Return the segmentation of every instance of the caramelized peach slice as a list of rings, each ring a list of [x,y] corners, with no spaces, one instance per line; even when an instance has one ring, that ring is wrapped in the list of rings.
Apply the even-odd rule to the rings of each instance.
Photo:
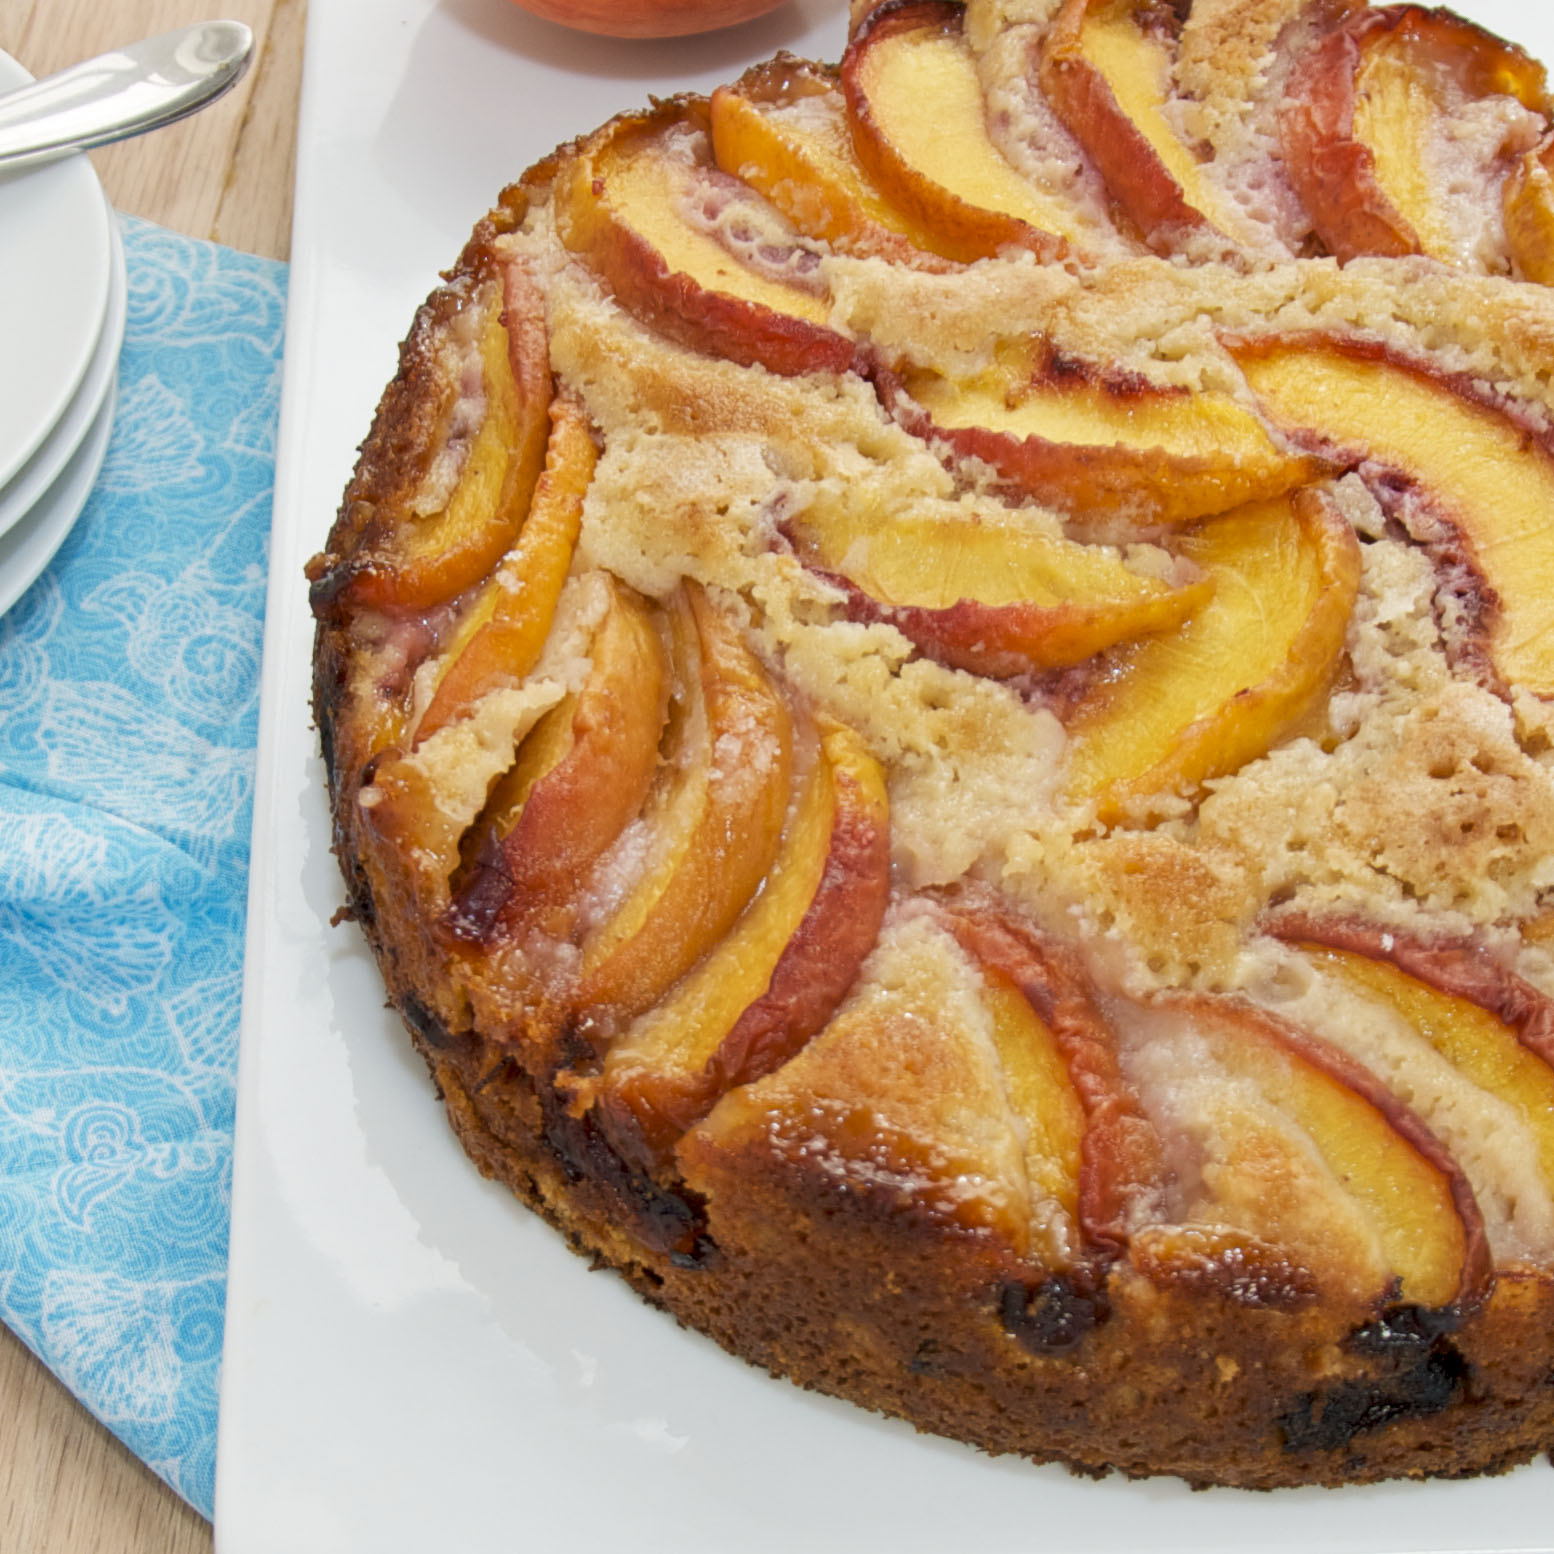
[[[921,263],[926,252],[939,253],[935,233],[895,206],[865,172],[854,151],[842,90],[835,80],[810,63],[784,57],[752,68],[736,85],[717,88],[709,102],[713,155],[721,170],[742,179],[778,207],[799,232],[852,254],[882,256],[898,262]]]
[[[1380,1274],[1378,1294],[1395,1286],[1399,1299],[1429,1308],[1441,1308],[1480,1293],[1491,1269],[1481,1215],[1463,1173],[1425,1126],[1365,1069],[1309,1034],[1250,1005],[1194,995],[1169,995],[1154,1006],[1190,1028],[1195,1051],[1223,1077],[1201,1123],[1206,1159],[1201,1200],[1188,1211],[1193,1221],[1227,1223],[1295,1253],[1300,1264],[1343,1281],[1367,1277],[1366,1242],[1372,1243]]]
[[[1383,959],[1315,943],[1301,946],[1318,967],[1390,1008],[1474,1084],[1508,1104],[1518,1115],[1535,1138],[1539,1168],[1546,1181],[1554,1186],[1554,1070],[1523,1043],[1514,1027],[1480,1004],[1430,985]]]
[[[831,1017],[875,942],[889,892],[889,827],[883,772],[850,728],[828,723],[805,776],[780,850],[760,893],[730,933],[677,988],[609,1049],[601,1076],[577,1087],[597,1104],[608,1134],[628,1159],[655,1169],[666,1164],[675,1141],[731,1087],[758,1079],[786,1062]]]
[[[1540,115],[1548,110],[1543,69],[1521,51],[1449,12],[1408,5],[1360,10],[1342,20],[1293,70],[1279,120],[1285,166],[1323,241],[1343,262],[1357,255],[1424,253],[1451,263],[1473,263],[1483,223],[1459,191],[1463,185],[1489,186],[1497,176],[1499,143],[1476,153],[1487,160],[1470,178],[1463,163],[1474,152],[1451,124],[1464,104],[1496,95],[1512,98]],[[1505,135],[1518,131],[1508,120]]]
[[[706,103],[680,98],[648,113],[616,119],[582,144],[562,165],[555,192],[556,226],[564,244],[595,267],[622,305],[642,322],[685,344],[748,365],[759,363],[781,374],[846,370],[852,361],[853,345],[829,327],[830,302],[816,275],[817,256],[802,250],[792,229],[748,188],[709,165]]]
[[[1445,531],[1444,539],[1422,531],[1440,563],[1469,577],[1453,585],[1464,601],[1469,656],[1484,654],[1497,675],[1542,697],[1554,696],[1554,476],[1554,450],[1543,435],[1506,410],[1484,401],[1471,387],[1357,342],[1295,338],[1249,344],[1235,354],[1269,418],[1290,432],[1318,440],[1340,459],[1377,461],[1404,476],[1429,511],[1430,527]]]
[[[730,1158],[742,1180],[790,1180],[799,1191],[820,1186],[834,1213],[846,1213],[858,1234],[910,1227],[919,1248],[930,1246],[929,1229],[948,1230],[967,1259],[981,1246],[1021,1257],[1031,1250],[1033,1203],[1026,1175],[1024,1146],[979,1001],[981,980],[949,935],[924,918],[887,934],[864,968],[864,978],[835,1017],[787,1064],[752,1084],[735,1088],[681,1141],[676,1154],[691,1188],[709,1193],[716,1234],[720,1187]]]
[[[443,656],[446,664],[414,733],[417,746],[451,721],[468,715],[481,698],[497,685],[519,683],[533,668],[547,639],[581,525],[583,503],[598,457],[585,414],[572,402],[558,398],[550,408],[551,429],[544,470],[536,486],[531,507],[512,552],[492,574],[460,621],[453,640]]]
[[[987,978],[996,1042],[1012,1103],[1024,1122],[1028,1160],[1033,1149],[1045,1163],[1028,1166],[1034,1190],[1048,1190],[1065,1205],[1076,1140],[1081,1154],[1074,1180],[1076,1218],[1087,1255],[1104,1262],[1121,1255],[1135,1226],[1162,1192],[1167,1175],[1162,1142],[1121,1067],[1116,1032],[1095,1003],[1091,981],[1073,949],[1051,942],[998,907],[973,899],[952,898],[945,903],[947,926]],[[1006,998],[1015,991],[1035,1017],[1035,1027]],[[1082,1117],[1076,1122],[1070,1101],[1077,1101]]]
[[[1050,1200],[1062,1210],[1063,1222],[1079,1222],[1079,1187],[1085,1126],[1084,1111],[1055,1035],[1010,977],[989,968],[983,998],[991,1018],[991,1029],[1013,1110],[1024,1124],[1025,1165],[1033,1194],[1039,1201]],[[1050,1264],[1062,1264],[1064,1252],[1078,1249],[1052,1247],[1045,1260]]]
[[[1113,823],[1129,811],[1131,801],[1166,792],[1189,793],[1208,778],[1232,772],[1264,753],[1324,698],[1338,667],[1359,582],[1359,548],[1352,529],[1329,501],[1309,489],[1287,499],[1249,506],[1208,522],[1183,538],[1183,552],[1212,578],[1215,592],[1209,603],[1178,632],[1123,649],[1113,669],[1099,677],[1070,722],[1069,796],[1093,800],[1102,819]]]
[[[1227,201],[1209,182],[1191,149],[1182,141],[1162,111],[1170,96],[1175,47],[1168,8],[1125,0],[1066,0],[1048,30],[1041,57],[1040,80],[1047,99],[1098,168],[1113,200],[1151,246],[1169,250],[1194,232],[1233,231],[1234,217]]]
[[[514,751],[557,699],[553,683],[537,683],[520,687],[501,687],[483,700],[472,715],[447,728],[417,751],[409,752],[401,746],[381,750],[367,763],[356,801],[365,832],[385,846],[372,850],[395,876],[395,888],[404,898],[397,907],[432,921],[440,920],[450,904],[450,881],[461,864],[461,841],[488,801],[491,792],[513,765]]]
[[[669,657],[651,610],[641,598],[611,578],[609,607],[591,642],[589,672],[581,688],[544,716],[520,745],[514,767],[497,785],[462,846],[467,864],[456,886],[451,922],[460,936],[483,941],[531,922],[556,939],[566,938],[579,903],[582,881],[645,804],[656,766],[669,686]]]
[[[1503,189],[1503,210],[1509,251],[1522,277],[1543,284],[1554,284],[1554,134],[1518,159]]]
[[[1314,460],[1282,452],[1254,413],[1228,395],[1216,392],[1188,393],[1035,362],[1023,351],[1005,353],[993,370],[957,381],[924,371],[878,375],[880,392],[906,429],[939,445],[950,457],[985,461],[1015,489],[1080,519],[1124,517],[1143,523],[1181,523],[1285,492],[1313,478]]]
[[[816,503],[786,526],[806,562],[851,588],[856,614],[890,621],[931,658],[976,673],[1004,677],[1039,669],[1072,665],[1113,644],[1177,626],[1206,601],[1214,586],[1208,578],[1176,586],[1131,571],[1115,553],[1044,533],[1003,511],[937,517]]]
[[[624,1019],[649,1007],[727,933],[769,871],[784,831],[791,772],[791,716],[780,693],[733,623],[692,583],[670,605],[676,681],[690,702],[681,714],[678,747],[670,753],[662,799],[645,813],[649,850],[645,865],[612,912],[584,939],[578,999],[584,1009],[608,1009]]]
[[[1403,973],[1448,997],[1473,1003],[1513,1030],[1521,1044],[1554,1069],[1554,1000],[1511,972],[1475,943],[1431,940],[1349,919],[1333,919],[1285,912],[1268,924],[1270,932],[1290,942],[1307,942],[1394,965]],[[1554,921],[1544,917],[1523,926],[1523,939],[1531,945],[1554,942]]]
[[[552,391],[542,297],[529,274],[517,264],[507,267],[502,288],[488,287],[469,306],[483,309],[472,354],[478,354],[480,383],[479,422],[463,456],[462,470],[445,500],[428,494],[439,464],[451,457],[460,433],[451,423],[442,427],[444,449],[416,495],[389,505],[369,519],[354,549],[327,584],[330,593],[355,604],[393,611],[424,610],[455,596],[487,574],[512,543],[527,514],[543,463]],[[452,391],[445,417],[469,414],[468,398]]]
[[[897,208],[908,213],[915,227],[933,234],[931,248],[950,258],[969,261],[1012,247],[1031,249],[1045,259],[1060,256],[1076,220],[1071,209],[1043,194],[1011,166],[990,140],[976,63],[961,35],[962,6],[938,0],[904,0],[878,7],[857,30],[842,60],[841,73],[858,161]]]

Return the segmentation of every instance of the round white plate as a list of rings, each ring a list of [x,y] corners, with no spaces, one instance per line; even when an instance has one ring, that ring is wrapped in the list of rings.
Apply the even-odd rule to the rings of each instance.
[[[111,222],[112,261],[107,312],[97,344],[77,392],[38,448],[6,486],[0,487],[0,536],[21,520],[53,483],[93,425],[98,412],[115,379],[127,316],[127,287],[123,249],[116,222]]]
[[[79,154],[39,166],[0,174],[0,355],[13,369],[0,374],[0,484],[8,481],[36,450],[71,403],[91,361],[106,316],[112,260],[112,223],[98,178],[86,156]],[[9,56],[0,51],[0,92],[26,84],[32,77]]]
[[[86,434],[49,489],[27,515],[0,537],[0,616],[7,612],[47,567],[83,509],[103,461],[109,441],[117,395],[114,379],[110,377],[108,389]]]

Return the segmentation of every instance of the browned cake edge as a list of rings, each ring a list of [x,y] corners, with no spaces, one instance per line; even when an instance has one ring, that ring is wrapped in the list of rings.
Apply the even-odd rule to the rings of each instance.
[[[1021,1341],[1005,1269],[971,1237],[957,1239],[898,1204],[773,1171],[763,1180],[741,1171],[734,1211],[713,1209],[693,1255],[656,1251],[623,1231],[621,1224],[703,1213],[701,1204],[669,1203],[647,1182],[632,1185],[598,1140],[547,1138],[544,1109],[529,1077],[486,1043],[450,1035],[414,1006],[405,1021],[437,1084],[453,1127],[471,1160],[556,1226],[577,1250],[618,1270],[641,1295],[737,1355],[793,1381],[996,1453],[1065,1464],[1079,1473],[1177,1474],[1195,1486],[1277,1487],[1498,1473],[1528,1461],[1554,1441],[1554,1378],[1543,1352],[1554,1317],[1554,1282],[1535,1275],[1501,1276],[1486,1306],[1451,1333],[1373,1323],[1355,1331],[1341,1314],[1237,1306],[1212,1292],[1161,1288],[1118,1264],[1102,1296],[1107,1315],[1092,1329],[1082,1314],[1072,1346],[1037,1355]],[[1062,1328],[1064,1313],[1047,1312],[1047,1324]]]

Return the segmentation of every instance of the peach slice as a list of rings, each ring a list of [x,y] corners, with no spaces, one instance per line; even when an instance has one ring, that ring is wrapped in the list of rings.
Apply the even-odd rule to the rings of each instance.
[[[1422,938],[1352,920],[1339,920],[1283,912],[1268,925],[1269,932],[1286,941],[1312,944],[1395,966],[1401,973],[1451,999],[1473,1004],[1515,1033],[1518,1042],[1554,1069],[1554,1001],[1473,944]],[[1527,942],[1547,942],[1552,934],[1540,923],[1523,930]]]
[[[422,611],[456,596],[488,573],[510,546],[526,516],[543,465],[552,392],[543,297],[524,267],[513,263],[505,269],[502,288],[488,287],[468,306],[484,308],[472,353],[478,353],[481,386],[480,422],[464,454],[462,470],[448,497],[428,513],[417,511],[418,495],[386,504],[367,521],[351,554],[314,588],[357,605],[392,611]],[[441,431],[445,457],[459,433],[446,423]],[[445,423],[462,407],[450,386]]]
[[[982,460],[1018,491],[1080,519],[1124,517],[1143,523],[1182,523],[1285,492],[1312,479],[1318,465],[1311,458],[1282,452],[1254,413],[1227,394],[1165,389],[1070,364],[1033,361],[1028,351],[1005,351],[993,369],[958,381],[920,370],[876,375],[882,398],[908,432],[936,443],[949,458]]]
[[[458,936],[487,941],[531,921],[557,940],[567,935],[581,895],[581,883],[646,802],[656,765],[669,688],[669,658],[651,609],[637,594],[610,578],[610,603],[589,647],[590,668],[583,686],[540,720],[520,745],[512,771],[498,784],[462,846],[469,863],[456,883],[450,922]]]
[[[1080,1178],[1085,1127],[1084,1111],[1055,1035],[1011,978],[995,970],[987,969],[984,1002],[991,1016],[991,1029],[1013,1109],[1025,1124],[1025,1159],[1027,1175],[1037,1201],[1050,1200],[1060,1207],[1066,1219],[1078,1224]]]
[[[1317,966],[1393,1010],[1472,1083],[1505,1102],[1522,1118],[1536,1142],[1538,1165],[1545,1180],[1554,1185],[1554,1069],[1524,1043],[1517,1029],[1490,1009],[1411,975],[1386,958],[1306,941],[1299,946]]]
[[[1465,380],[1449,379],[1369,344],[1318,337],[1293,337],[1245,344],[1234,349],[1243,371],[1269,418],[1292,434],[1314,440],[1343,462],[1373,461],[1403,475],[1425,513],[1410,524],[1433,550],[1454,593],[1461,595],[1469,658],[1482,655],[1502,679],[1544,697],[1554,696],[1554,470],[1554,451],[1547,434],[1485,398]]]
[[[512,551],[492,573],[463,617],[444,656],[445,666],[413,735],[416,746],[451,722],[468,714],[482,697],[498,685],[519,683],[533,668],[548,637],[580,528],[584,499],[597,462],[597,452],[584,412],[569,400],[557,399],[550,407],[551,429],[544,470],[536,486],[530,511]]]
[[[1554,135],[1550,135],[1517,161],[1503,188],[1503,206],[1508,248],[1522,276],[1529,280],[1544,284],[1554,284]]]
[[[1175,586],[1131,571],[1114,552],[1043,533],[1001,510],[943,517],[816,503],[785,526],[805,562],[850,589],[855,614],[893,623],[929,657],[972,672],[1000,677],[1074,664],[1120,641],[1174,628],[1206,602],[1214,586],[1208,578]]]
[[[753,68],[735,85],[717,88],[710,101],[710,121],[714,160],[723,171],[742,179],[780,209],[798,231],[848,253],[922,265],[928,253],[940,253],[937,234],[892,204],[865,172],[854,151],[843,92],[833,77],[807,62],[781,57]]]
[[[655,1170],[667,1164],[674,1144],[729,1088],[761,1078],[789,1059],[833,1015],[877,937],[889,892],[889,825],[883,772],[850,728],[827,722],[805,778],[779,852],[760,893],[731,932],[679,986],[609,1049],[601,1076],[577,1087],[597,1104],[606,1132],[627,1159]]]
[[[1034,1168],[1033,1184],[1048,1187],[1059,1202],[1067,1202],[1066,1179],[1077,1137],[1080,1155],[1075,1182],[1074,1210],[1088,1255],[1105,1262],[1122,1254],[1136,1224],[1160,1195],[1167,1175],[1162,1141],[1121,1068],[1116,1034],[1095,1003],[1089,978],[1073,949],[1050,941],[997,906],[973,899],[949,898],[944,903],[948,928],[990,981],[995,1040],[1012,1100],[1027,1129],[1027,1152],[1037,1150],[1047,1162]],[[1038,1023],[1034,1028],[1005,1000],[1004,988],[1018,992]],[[1083,1120],[1075,1121],[1069,1097],[1077,1101]]]
[[[932,249],[950,258],[969,262],[1010,247],[1030,249],[1043,259],[1060,258],[1075,224],[1072,210],[1038,190],[1009,164],[990,140],[976,63],[960,33],[964,6],[939,0],[900,0],[877,7],[857,30],[843,58],[840,72],[858,160],[895,206],[907,213],[916,226],[933,234]]]
[[[1070,746],[1067,792],[1075,800],[1093,799],[1101,820],[1115,823],[1148,795],[1191,792],[1207,779],[1234,771],[1265,752],[1325,697],[1337,671],[1359,582],[1360,556],[1353,530],[1329,500],[1310,488],[1291,497],[1245,507],[1208,522],[1182,539],[1182,550],[1214,580],[1213,599],[1176,634],[1146,640],[1120,652],[1112,669],[1098,678],[1069,722]]]
[[[679,738],[665,757],[666,780],[658,802],[643,813],[649,841],[647,861],[613,909],[583,940],[578,1006],[627,1019],[650,1006],[728,932],[769,871],[784,832],[792,761],[792,718],[781,695],[732,622],[690,582],[669,606],[676,681],[689,702],[680,714]]]
[[[1291,1246],[1314,1272],[1364,1273],[1344,1266],[1354,1256],[1344,1246],[1357,1209],[1390,1284],[1396,1280],[1394,1299],[1436,1309],[1481,1295],[1492,1268],[1482,1217],[1465,1175],[1421,1121],[1365,1069],[1314,1036],[1254,1006],[1227,999],[1190,995],[1163,995],[1152,1006],[1189,1026],[1198,1049],[1230,1081],[1215,1105],[1205,1199],[1189,1211],[1195,1220],[1229,1212],[1231,1223],[1276,1246]],[[1288,1117],[1299,1131],[1294,1139],[1268,1117],[1268,1111]],[[1294,1193],[1269,1188],[1278,1179],[1305,1184]]]
[[[1227,200],[1213,188],[1189,146],[1180,139],[1162,111],[1170,95],[1176,41],[1164,19],[1170,8],[1140,5],[1134,0],[1065,0],[1045,35],[1039,77],[1048,101],[1096,165],[1116,206],[1127,216],[1152,248],[1170,251],[1193,233],[1233,229]]]
[[[726,1160],[740,1161],[745,1181],[783,1181],[802,1194],[820,1189],[828,1217],[845,1214],[855,1236],[911,1231],[920,1255],[933,1245],[932,1231],[951,1236],[985,1296],[988,1283],[978,1252],[1008,1262],[1030,1251],[1033,1203],[1024,1168],[1024,1146],[976,997],[978,978],[947,934],[916,924],[909,957],[899,939],[887,938],[865,968],[865,979],[827,1025],[789,1062],[761,1080],[731,1090],[679,1144],[676,1156],[692,1189],[708,1192],[715,1235]],[[737,1214],[741,1195],[733,1193],[727,1207]]]
[[[1522,51],[1446,11],[1405,5],[1361,10],[1342,19],[1293,69],[1278,120],[1284,163],[1321,239],[1343,263],[1360,254],[1397,255],[1420,252],[1453,263],[1468,257],[1445,193],[1448,183],[1432,149],[1451,137],[1447,121],[1457,104],[1501,94],[1540,114],[1548,111],[1543,69]]]
[[[786,374],[847,370],[853,359],[853,345],[829,327],[830,302],[794,232],[746,186],[711,166],[707,156],[708,109],[701,99],[675,99],[644,114],[620,117],[581,144],[561,168],[555,189],[557,231],[568,249],[591,262],[623,306],[642,322],[693,348]],[[744,261],[759,252],[769,260],[775,248],[792,264],[756,268]]]

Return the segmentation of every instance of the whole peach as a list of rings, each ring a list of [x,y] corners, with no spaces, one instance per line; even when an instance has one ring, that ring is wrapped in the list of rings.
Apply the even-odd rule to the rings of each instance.
[[[626,38],[662,38],[688,35],[733,26],[776,9],[785,0],[513,0],[524,9],[544,19],[594,34]]]

